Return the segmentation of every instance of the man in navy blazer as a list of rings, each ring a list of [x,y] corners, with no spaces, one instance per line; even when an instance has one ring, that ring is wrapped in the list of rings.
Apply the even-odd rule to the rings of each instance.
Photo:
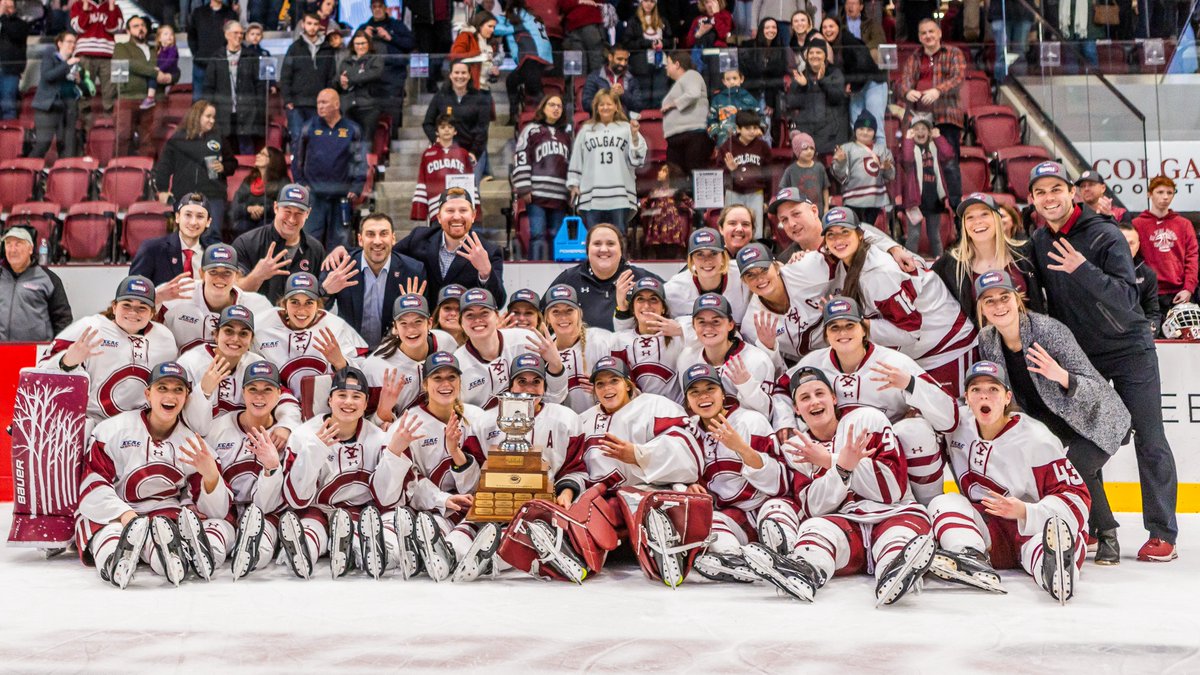
[[[174,207],[177,232],[143,242],[132,262],[129,274],[148,277],[156,286],[160,286],[185,273],[192,278],[198,278],[204,249],[201,238],[211,223],[207,199],[202,193],[189,193],[177,200]]]
[[[360,248],[351,249],[341,263],[323,274],[322,289],[328,308],[336,306],[338,315],[360,334],[373,350],[391,330],[393,305],[397,297],[411,292],[420,293],[425,290],[426,275],[424,266],[414,258],[392,251],[396,243],[393,220],[384,213],[373,213],[362,220],[358,240]]]

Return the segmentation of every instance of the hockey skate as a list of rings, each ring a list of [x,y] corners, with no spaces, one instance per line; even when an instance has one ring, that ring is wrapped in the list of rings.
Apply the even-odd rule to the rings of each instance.
[[[791,552],[793,547],[789,541],[781,525],[777,522],[769,518],[760,520],[757,527],[759,542],[765,547],[781,555],[786,555]]]
[[[522,524],[538,555],[540,563],[548,565],[564,577],[580,585],[588,575],[588,571],[582,560],[565,542],[561,531],[542,521],[536,520],[524,520]]]
[[[935,543],[931,534],[917,536],[908,542],[898,555],[891,560],[879,576],[876,589],[876,607],[893,604],[918,584],[930,567],[935,552]]]
[[[360,547],[360,558],[364,569],[373,579],[380,579],[387,565],[387,550],[383,540],[382,518],[377,508],[369,505],[365,507],[360,515],[359,525]]]
[[[962,552],[955,552],[940,548],[935,550],[930,571],[936,578],[1006,595],[1006,591],[1001,585],[1001,579],[998,573],[991,565],[987,554],[972,547],[966,547]]]
[[[398,551],[396,553],[398,557],[398,567],[404,579],[409,579],[420,571],[421,563],[419,553],[419,544],[416,538],[415,527],[416,516],[409,507],[400,507],[395,511],[394,520],[394,525],[397,536]]]
[[[329,557],[331,574],[334,579],[342,577],[353,567],[353,524],[349,513],[344,509],[339,508],[334,510],[329,520]]]
[[[156,516],[151,519],[150,530],[154,553],[163,569],[163,573],[167,580],[177,587],[186,575],[186,569],[185,556],[178,526],[175,521],[163,516]]]
[[[429,513],[423,512],[418,515],[416,523],[416,536],[427,573],[436,583],[449,578],[456,565],[454,552],[447,544],[438,524]]]
[[[212,550],[201,521],[194,511],[186,508],[180,510],[178,521],[180,534],[184,544],[184,550],[187,555],[191,566],[198,576],[207,581],[211,580],[215,566]]]
[[[293,511],[285,511],[280,518],[279,534],[283,557],[295,575],[303,579],[309,579],[313,571],[313,566],[302,525],[298,516]]]
[[[245,509],[239,521],[231,565],[231,571],[235,582],[249,573],[259,563],[259,552],[264,526],[264,516],[260,508],[253,504],[248,504]]]
[[[752,583],[759,580],[758,576],[751,570],[745,559],[741,556],[733,554],[725,554],[706,551],[695,558],[694,567],[702,576],[711,580],[718,581]]]
[[[451,577],[453,582],[467,582],[476,580],[480,575],[494,571],[495,567],[495,554],[499,545],[500,533],[499,524],[489,522],[482,525],[466,554],[456,567]]]
[[[1041,567],[1041,586],[1063,606],[1073,595],[1076,568],[1074,563],[1076,540],[1068,524],[1060,516],[1053,516],[1046,522],[1043,534],[1043,555]]]
[[[683,583],[684,552],[675,550],[681,542],[680,535],[665,512],[660,509],[652,509],[647,512],[643,526],[645,530],[645,544],[650,550],[663,582],[673,589]]]
[[[743,546],[743,556],[752,571],[760,578],[771,583],[794,598],[812,603],[816,590],[825,583],[821,574],[806,561],[782,555],[758,543]]]
[[[107,560],[101,574],[102,578],[121,590],[125,589],[134,576],[141,554],[149,534],[149,519],[143,516],[138,516],[128,522],[123,529],[115,551]]]

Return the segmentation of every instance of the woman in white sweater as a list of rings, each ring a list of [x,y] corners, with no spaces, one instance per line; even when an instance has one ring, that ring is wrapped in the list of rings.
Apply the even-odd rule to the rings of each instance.
[[[685,175],[691,175],[692,170],[710,168],[713,145],[705,130],[708,111],[708,98],[706,85],[703,76],[695,69],[689,52],[681,50],[669,54],[666,59],[666,74],[674,82],[662,103],[663,129],[667,145],[666,159],[668,163],[678,165]]]
[[[620,100],[607,89],[602,89],[593,98],[591,118],[581,126],[572,149],[567,180],[571,198],[589,230],[599,223],[612,223],[624,234],[626,224],[637,204],[635,170],[644,163],[648,148],[646,141],[640,134],[638,122],[629,120],[621,107]]]

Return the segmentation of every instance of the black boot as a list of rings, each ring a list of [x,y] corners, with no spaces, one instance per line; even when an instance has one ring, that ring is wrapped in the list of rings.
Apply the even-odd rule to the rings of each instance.
[[[1120,549],[1117,537],[1117,529],[1098,531],[1096,535],[1098,542],[1097,548],[1094,557],[1094,562],[1099,565],[1118,565],[1120,562]]]

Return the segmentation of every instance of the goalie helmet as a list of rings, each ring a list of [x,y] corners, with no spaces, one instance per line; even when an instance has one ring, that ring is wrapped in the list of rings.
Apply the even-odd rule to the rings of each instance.
[[[1163,336],[1169,339],[1196,340],[1200,342],[1200,306],[1195,303],[1182,303],[1170,308],[1162,325]]]

